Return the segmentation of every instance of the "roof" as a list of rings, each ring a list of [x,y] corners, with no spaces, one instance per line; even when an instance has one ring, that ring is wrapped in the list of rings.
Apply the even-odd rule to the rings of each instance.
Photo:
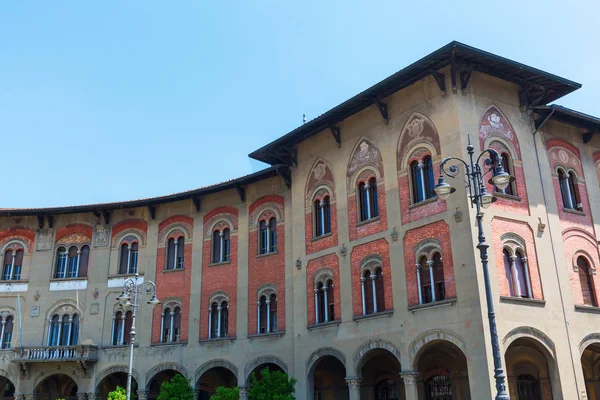
[[[398,91],[428,76],[453,63],[457,69],[467,73],[473,70],[488,74],[520,85],[524,88],[522,101],[528,106],[545,105],[580,88],[581,84],[566,79],[491,53],[454,41],[430,54],[310,121],[304,124],[272,142],[249,154],[250,157],[272,165],[287,161],[287,156],[295,144],[333,126],[340,121],[372,105]],[[463,74],[457,74],[455,83],[462,86],[460,81]],[[444,79],[441,84],[445,86]]]
[[[216,184],[195,189],[163,196],[118,202],[92,204],[60,207],[40,208],[0,208],[0,216],[14,216],[45,215],[90,212],[99,213],[113,210],[147,206],[152,207],[164,203],[188,199],[199,200],[201,196],[230,189],[237,189],[240,193],[240,197],[243,197],[243,186],[281,174],[287,175],[287,166],[275,165],[257,172],[238,178]]]

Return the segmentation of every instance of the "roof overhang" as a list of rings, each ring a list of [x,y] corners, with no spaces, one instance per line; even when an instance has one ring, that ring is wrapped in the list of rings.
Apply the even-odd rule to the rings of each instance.
[[[589,143],[596,134],[600,134],[600,118],[599,118],[583,113],[558,105],[551,105],[533,108],[540,115],[542,119],[548,119],[563,122],[583,129],[582,138],[585,144]]]
[[[440,77],[438,71],[451,64],[451,76],[452,90],[456,91],[459,86],[465,90],[472,71],[477,71],[518,84],[521,88],[520,97],[522,106],[532,107],[547,104],[581,87],[580,84],[517,62],[454,41],[448,44],[328,111],[285,135],[249,154],[250,157],[270,164],[289,163],[295,144],[324,130],[330,129],[339,144],[339,130],[335,132],[336,124],[354,114],[374,104],[381,106],[381,101],[392,94],[430,75],[434,77],[444,94],[446,90],[444,77]],[[380,110],[386,119],[387,110]]]

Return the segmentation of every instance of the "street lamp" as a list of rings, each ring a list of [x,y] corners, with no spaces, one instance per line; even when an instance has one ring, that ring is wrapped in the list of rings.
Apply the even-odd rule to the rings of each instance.
[[[448,157],[442,160],[440,167],[440,176],[434,191],[439,199],[445,200],[456,190],[444,179],[444,174],[449,177],[463,180],[468,188],[471,207],[475,206],[477,211],[476,217],[478,228],[478,246],[483,268],[490,331],[494,362],[494,376],[496,384],[496,395],[495,400],[509,400],[509,396],[506,390],[505,378],[500,351],[488,266],[488,259],[487,250],[489,246],[485,241],[483,229],[481,208],[488,208],[497,198],[488,192],[485,186],[483,178],[487,173],[492,173],[492,178],[487,182],[494,185],[502,191],[515,179],[504,170],[502,163],[502,159],[496,151],[490,148],[484,150],[474,162],[474,148],[469,139],[467,149],[469,156],[468,162],[458,157]],[[446,171],[445,165],[452,160],[460,161],[464,166],[466,179],[458,178],[459,172],[457,165],[451,164]],[[480,163],[485,153],[489,155],[484,160],[483,172]]]
[[[152,297],[147,303],[154,307],[155,306],[161,304],[156,295],[156,285],[151,281],[137,283],[140,278],[138,273],[135,277],[129,278],[124,281],[123,291],[117,298],[117,300],[123,307],[132,309],[132,324],[130,332],[128,376],[127,379],[126,400],[131,400],[131,388],[133,364],[133,360],[134,342],[136,333],[135,328],[136,310],[140,305],[139,301],[142,294]]]

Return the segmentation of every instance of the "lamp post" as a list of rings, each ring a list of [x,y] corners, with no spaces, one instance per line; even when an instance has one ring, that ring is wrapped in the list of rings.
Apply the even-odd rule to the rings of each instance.
[[[486,242],[483,230],[481,208],[488,208],[497,198],[488,192],[484,183],[484,176],[490,172],[492,176],[488,182],[494,185],[501,190],[505,189],[514,179],[503,168],[501,158],[497,152],[491,148],[485,149],[474,161],[474,148],[469,139],[467,149],[469,156],[468,162],[458,157],[448,157],[442,160],[440,167],[440,176],[437,184],[434,189],[438,199],[445,200],[456,190],[446,182],[444,175],[463,180],[468,188],[471,207],[475,206],[477,212],[476,216],[478,229],[478,246],[483,268],[490,331],[494,362],[494,375],[496,387],[496,393],[495,400],[509,400],[509,396],[506,390],[505,375],[502,365],[491,287],[489,275],[487,250],[489,246]],[[454,159],[464,165],[466,180],[459,177],[459,169],[456,164],[451,164],[446,170],[446,164]],[[482,157],[487,154],[489,156],[484,159],[484,166],[482,171],[481,163]]]
[[[139,301],[142,294],[152,297],[147,303],[153,306],[161,304],[156,295],[156,285],[150,281],[137,283],[140,278],[138,273],[135,277],[129,278],[125,280],[122,292],[117,299],[123,307],[132,309],[132,324],[130,332],[129,355],[128,375],[127,380],[126,399],[131,400],[131,388],[133,364],[133,360],[134,342],[136,333],[135,328],[136,310],[140,305]]]

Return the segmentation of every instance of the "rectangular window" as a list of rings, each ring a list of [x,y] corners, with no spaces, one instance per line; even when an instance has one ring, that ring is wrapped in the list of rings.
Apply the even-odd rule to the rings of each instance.
[[[20,265],[16,265],[13,274],[12,279],[15,280],[20,280],[21,278],[21,274],[22,266]]]
[[[5,333],[4,342],[3,340],[2,347],[4,349],[10,349],[11,345],[12,337],[12,332],[8,332],[10,333]]]
[[[432,302],[432,297],[431,286],[429,285],[424,285],[422,289],[422,295],[423,303],[428,303]]]
[[[11,279],[12,271],[11,273],[12,265],[13,264],[5,264],[4,266],[2,278],[4,280],[9,280]]]
[[[72,278],[77,277],[77,257],[69,257],[68,264],[68,272],[67,276],[68,278]]]

